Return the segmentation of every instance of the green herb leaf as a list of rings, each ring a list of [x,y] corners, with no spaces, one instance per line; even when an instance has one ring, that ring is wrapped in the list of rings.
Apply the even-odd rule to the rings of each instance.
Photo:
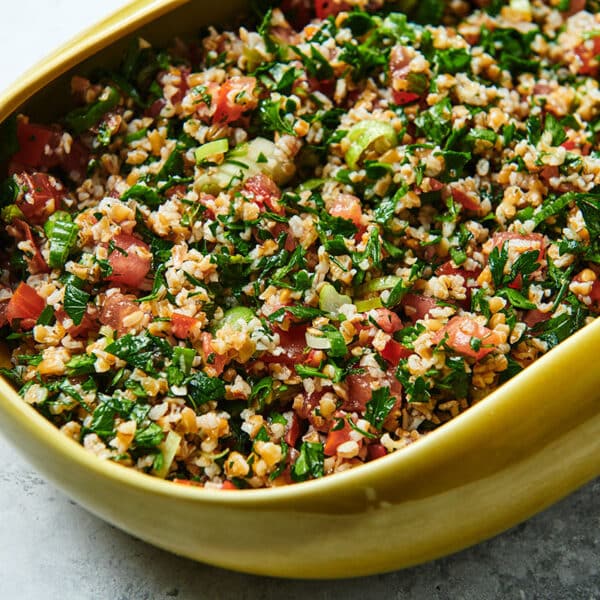
[[[86,312],[88,302],[90,298],[90,295],[72,283],[68,283],[65,288],[63,303],[64,309],[67,314],[73,321],[74,325],[80,325]]]
[[[300,450],[300,454],[293,466],[291,471],[292,479],[297,482],[304,481],[310,477],[317,478],[324,476],[324,453],[323,444],[311,442],[303,442]]]
[[[390,413],[396,402],[396,398],[390,394],[390,387],[382,387],[376,390],[373,390],[371,398],[366,404],[365,419],[379,431]]]

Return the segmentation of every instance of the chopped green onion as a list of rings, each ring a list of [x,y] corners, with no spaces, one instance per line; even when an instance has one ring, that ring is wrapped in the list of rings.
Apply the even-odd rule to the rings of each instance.
[[[367,298],[369,299],[355,301],[355,305],[358,312],[366,312],[373,309],[381,308],[383,305],[380,297]]]
[[[247,323],[251,321],[255,316],[254,311],[249,308],[242,306],[238,306],[230,309],[225,312],[223,318],[218,323],[216,329],[221,329],[223,326],[228,325],[235,329],[240,329],[240,320],[241,320]]]
[[[169,431],[164,442],[161,443],[159,447],[162,454],[162,460],[157,468],[152,471],[154,475],[161,478],[165,478],[168,474],[176,454],[179,448],[182,438],[180,435],[173,431]]]
[[[44,227],[45,232],[50,242],[49,266],[52,268],[61,268],[64,264],[68,256],[76,241],[79,228],[72,220],[71,215],[63,211],[57,211],[49,217]]]
[[[357,291],[359,295],[388,289],[392,289],[402,281],[402,278],[397,276],[384,276],[373,279],[359,287]]]
[[[366,120],[358,123],[351,128],[346,136],[350,144],[345,156],[346,162],[351,169],[355,169],[364,154],[368,150],[372,150],[380,154],[397,145],[398,141],[396,133],[392,125],[388,123],[376,120]]]
[[[320,290],[319,299],[319,308],[324,311],[333,314],[337,314],[341,306],[345,304],[351,304],[352,300],[349,296],[338,293],[334,286],[329,283],[325,283]]]
[[[226,153],[229,149],[229,143],[226,137],[206,143],[195,150],[195,159],[197,164],[198,164],[210,157],[220,154]]]

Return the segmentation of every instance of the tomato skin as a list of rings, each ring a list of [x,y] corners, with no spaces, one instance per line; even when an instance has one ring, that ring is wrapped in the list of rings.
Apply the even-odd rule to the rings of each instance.
[[[360,201],[357,197],[350,194],[339,194],[336,198],[333,204],[329,208],[330,215],[352,221],[359,229],[362,224],[362,210]]]
[[[387,455],[388,453],[387,449],[382,444],[374,443],[367,446],[367,455],[370,460],[374,460],[382,457]]]
[[[19,120],[17,126],[17,137],[19,146],[19,150],[13,155],[12,160],[14,162],[30,168],[38,168],[42,167],[51,168],[58,164],[58,157],[53,151],[59,145],[61,136],[60,131],[48,127]],[[50,149],[49,153],[45,152],[47,147]]]
[[[121,233],[115,236],[114,240],[115,248],[108,256],[109,263],[112,268],[112,273],[106,279],[120,286],[137,288],[141,285],[149,271],[151,266],[152,258],[148,245],[140,239],[133,235]]]
[[[40,250],[28,224],[24,221],[20,219],[13,219],[12,226],[22,238],[28,240],[34,249],[33,257],[29,258],[26,258],[28,265],[30,274],[49,273],[50,269],[43,256]]]
[[[396,368],[401,360],[410,356],[414,352],[400,343],[392,339],[391,338],[381,352],[381,356],[393,367]]]
[[[394,103],[400,106],[403,106],[419,100],[420,96],[414,92],[410,92],[401,90],[393,90],[393,97]]]
[[[171,329],[173,336],[181,340],[189,338],[192,329],[198,322],[198,320],[183,314],[177,313],[172,313],[171,318]]]
[[[454,201],[461,205],[465,210],[473,212],[478,212],[482,209],[477,199],[467,193],[459,188],[453,187],[451,190],[451,194]]]
[[[578,69],[578,74],[583,75],[587,75],[593,77],[597,77],[600,72],[600,64],[595,57],[600,54],[600,36],[596,36],[587,41],[580,44],[573,49],[581,62]],[[588,48],[588,43],[591,43],[592,48]]]
[[[257,106],[258,102],[257,98],[254,93],[256,88],[256,78],[250,77],[234,76],[227,80],[220,88],[217,95],[215,112],[212,118],[213,124],[230,123],[236,121],[246,112],[253,109]]]
[[[268,363],[282,363],[291,368],[294,368],[296,364],[303,363],[305,357],[306,341],[305,334],[307,329],[306,325],[292,325],[287,331],[275,326],[272,331],[279,334],[280,338],[280,346],[283,350],[282,354],[276,355],[266,354],[261,357],[261,360]]]
[[[471,318],[464,316],[454,316],[447,324],[432,337],[432,341],[436,344],[447,338],[445,344],[456,352],[479,361],[493,351],[501,341],[499,334],[480,324]],[[480,349],[476,350],[471,346],[472,339],[478,339],[480,342]]]
[[[97,313],[97,309],[94,307],[88,307],[80,324],[78,325],[72,325],[66,330],[72,338],[86,338],[90,332],[98,330]],[[56,319],[62,323],[67,317],[67,315],[63,308],[59,308],[55,313]]]
[[[242,192],[249,194],[262,210],[265,210],[265,206],[272,212],[282,215],[285,212],[284,207],[279,204],[281,196],[281,191],[275,182],[268,176],[261,173],[249,178],[244,184]]]
[[[406,316],[414,323],[418,320],[422,319],[429,315],[430,311],[437,306],[437,302],[434,298],[413,293],[407,293],[403,298],[400,305],[404,308]]]
[[[324,19],[332,15],[336,15],[342,11],[346,11],[350,9],[350,5],[342,0],[315,0],[315,8],[316,14],[319,19]]]
[[[53,177],[45,173],[35,172],[30,174],[24,172],[19,174],[14,174],[14,179],[20,191],[15,202],[16,206],[20,209],[28,223],[35,224],[41,224],[45,223],[49,216],[61,208],[62,201],[66,193],[65,189],[60,182]]]
[[[284,438],[284,441],[291,447],[295,447],[296,444],[301,432],[301,422],[299,418],[295,412],[292,416],[291,423],[288,424]]]
[[[394,312],[386,308],[380,308],[375,310],[376,315],[374,319],[378,327],[388,334],[392,334],[402,329],[403,326],[400,317]]]
[[[347,419],[343,418],[343,427],[336,429],[333,428],[329,430],[324,446],[324,452],[325,456],[336,456],[338,446],[352,439],[351,438],[352,429]],[[334,420],[334,427],[338,426],[340,420]]]
[[[221,375],[228,361],[228,357],[227,354],[219,354],[215,352],[212,347],[212,341],[213,337],[211,333],[207,332],[203,332],[201,335],[202,349],[203,360],[211,367],[215,374],[217,376]],[[212,362],[207,362],[212,355]]]
[[[29,330],[33,328],[44,309],[46,305],[45,301],[37,292],[34,288],[23,282],[21,282],[10,299],[6,308],[6,319],[14,328],[16,320],[20,321],[20,330]]]
[[[121,335],[127,333],[128,329],[123,323],[124,319],[131,314],[139,310],[139,306],[135,301],[135,296],[131,295],[125,295],[118,292],[108,296],[105,300],[100,312],[99,319],[100,323],[108,326],[117,331]]]
[[[345,411],[364,413],[367,402],[371,401],[372,393],[372,388],[373,380],[367,373],[363,374],[347,375],[346,382],[348,390],[348,398],[343,402],[342,407]]]
[[[551,318],[552,314],[551,312],[544,313],[536,309],[529,309],[525,314],[523,318],[523,322],[525,322],[528,327],[532,328],[539,323],[544,322]]]

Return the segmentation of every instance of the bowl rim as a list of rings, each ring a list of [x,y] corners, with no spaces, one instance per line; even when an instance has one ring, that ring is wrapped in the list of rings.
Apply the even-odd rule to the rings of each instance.
[[[544,370],[560,367],[562,357],[576,351],[580,340],[587,336],[600,337],[600,318],[580,330],[464,412],[406,447],[381,458],[349,470],[328,475],[318,479],[270,488],[226,490],[174,483],[95,456],[79,443],[65,435],[33,407],[27,404],[4,378],[0,377],[0,402],[24,431],[37,437],[59,454],[98,475],[145,492],[203,503],[214,503],[239,506],[272,505],[281,501],[331,493],[340,488],[362,488],[375,478],[392,477],[400,470],[414,471],[422,460],[441,444],[450,447],[461,444],[465,434],[477,428],[477,423],[495,407],[505,403],[518,407],[519,398],[518,389],[526,382],[537,378]],[[0,93],[0,123],[37,92],[74,66],[144,25],[181,6],[187,4],[192,0],[134,0],[90,28],[85,30],[30,69],[14,84]],[[564,474],[563,489],[572,490],[583,481],[579,470],[573,469]],[[532,514],[532,509],[522,508],[504,521],[514,523]],[[550,501],[564,495],[564,491]]]

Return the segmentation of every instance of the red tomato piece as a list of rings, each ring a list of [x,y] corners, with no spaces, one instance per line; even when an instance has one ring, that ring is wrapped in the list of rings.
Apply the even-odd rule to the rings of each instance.
[[[453,350],[463,355],[474,359],[478,361],[494,350],[501,341],[500,335],[496,332],[480,324],[471,318],[467,317],[455,316],[447,323],[448,324],[431,337],[435,344],[440,343],[442,339],[446,338],[445,344]],[[476,344],[473,342],[477,340]]]
[[[431,310],[437,306],[437,302],[434,298],[414,293],[408,293],[402,298],[401,305],[404,309],[406,315],[414,324],[417,320],[425,318],[429,314]]]
[[[6,308],[6,318],[10,325],[14,327],[18,321],[22,330],[28,330],[32,329],[46,306],[46,302],[37,292],[34,288],[23,282],[21,282],[10,299]]]
[[[222,484],[222,485],[221,489],[226,490],[236,490],[238,489],[236,485],[231,481],[229,480],[225,480]]]
[[[13,219],[12,225],[15,229],[22,239],[28,240],[33,247],[33,256],[26,259],[28,263],[29,271],[31,274],[44,273],[49,273],[50,269],[43,256],[32,233],[31,229],[27,223],[20,219]]]
[[[151,266],[152,258],[148,245],[140,239],[132,235],[122,233],[115,236],[114,242],[115,246],[114,250],[109,254],[108,259],[109,263],[112,268],[112,273],[106,279],[121,286],[137,288],[141,285],[149,271]]]
[[[171,318],[171,331],[174,336],[179,339],[187,339],[190,335],[192,329],[198,322],[198,320],[183,314],[177,313],[172,313]]]
[[[221,375],[228,361],[228,357],[227,354],[219,354],[214,351],[212,347],[212,341],[213,337],[211,333],[207,332],[203,332],[201,335],[203,360],[209,365],[215,373],[215,377]]]
[[[346,442],[351,440],[352,429],[347,419],[343,417],[343,426],[339,427],[340,425],[339,419],[334,421],[334,427],[329,430],[324,446],[324,452],[325,456],[336,456],[338,446]]]
[[[18,208],[20,209],[28,223],[35,224],[43,224],[49,216],[61,208],[62,200],[66,194],[66,190],[58,180],[45,173],[35,172],[30,174],[26,173],[15,174],[14,179],[20,190],[17,198],[15,202]]]
[[[474,195],[468,193],[456,187],[452,187],[451,192],[453,200],[462,206],[466,210],[473,212],[479,212],[481,208],[478,198]]]
[[[374,319],[378,327],[387,333],[392,334],[402,329],[402,322],[399,316],[394,312],[385,308],[380,308],[375,310],[376,315]]]
[[[352,221],[356,226],[360,228],[362,224],[362,209],[360,201],[357,197],[350,194],[340,194],[329,208],[329,212],[332,216],[341,218]]]
[[[384,456],[388,454],[387,449],[382,444],[376,443],[372,443],[367,448],[367,455],[370,461]]]
[[[597,77],[600,72],[600,63],[596,58],[600,53],[600,36],[596,36],[588,40],[583,42],[574,48],[574,52],[578,56],[580,63],[578,67],[578,73],[581,75],[587,75],[593,77]]]
[[[292,417],[291,423],[287,424],[284,440],[290,447],[294,447],[301,433],[301,422],[299,417],[294,413]]]
[[[59,130],[19,120],[17,126],[17,136],[19,147],[18,151],[12,158],[13,162],[32,168],[38,168],[43,167],[50,168],[58,165],[58,158],[55,152],[60,143],[61,133]]]
[[[319,19],[324,19],[332,15],[336,15],[340,12],[350,10],[350,5],[346,2],[342,0],[315,0],[315,8],[316,14]]]
[[[258,100],[255,94],[256,86],[256,78],[252,77],[248,77],[234,76],[227,80],[220,88],[217,95],[215,112],[212,119],[214,124],[229,123],[236,121],[246,112],[255,108],[258,104]]]
[[[559,170],[557,166],[544,166],[540,172],[540,176],[548,186],[551,178],[555,178],[559,176]]]
[[[100,323],[108,326],[117,331],[121,335],[127,333],[128,329],[123,323],[126,317],[139,310],[139,306],[135,301],[135,296],[131,295],[125,295],[118,292],[111,295],[106,298],[100,312],[99,319]]]
[[[263,211],[266,205],[269,211],[279,214],[285,213],[283,206],[278,203],[281,197],[281,192],[278,186],[271,178],[266,175],[261,173],[249,178],[244,184],[242,192],[248,194]]]
[[[390,338],[380,355],[393,367],[397,367],[401,359],[407,358],[414,352],[400,343]]]
[[[348,375],[346,381],[348,392],[348,397],[342,405],[343,409],[350,412],[355,412],[364,413],[367,403],[371,400],[372,394],[373,378],[367,373]]]
[[[98,318],[97,309],[94,307],[88,307],[80,324],[78,325],[72,325],[66,330],[72,338],[86,338],[90,332],[98,330]],[[59,308],[55,313],[56,319],[63,324],[67,316],[63,308]]]
[[[419,100],[420,96],[416,93],[402,90],[393,90],[393,100],[396,105],[403,106]]]
[[[550,312],[543,313],[537,309],[532,309],[527,311],[523,317],[523,322],[525,322],[527,326],[531,328],[541,322],[547,321],[553,314]]]
[[[272,363],[282,363],[292,368],[297,364],[302,363],[305,357],[306,341],[305,335],[306,329],[306,325],[293,325],[286,331],[278,327],[274,327],[274,333],[278,333],[280,338],[280,346],[283,350],[282,354],[276,355],[265,354],[261,359],[265,362]]]
[[[85,178],[90,157],[90,152],[80,140],[74,139],[71,144],[69,153],[63,152],[60,157],[60,166],[64,173],[72,179],[76,181],[79,181]]]

